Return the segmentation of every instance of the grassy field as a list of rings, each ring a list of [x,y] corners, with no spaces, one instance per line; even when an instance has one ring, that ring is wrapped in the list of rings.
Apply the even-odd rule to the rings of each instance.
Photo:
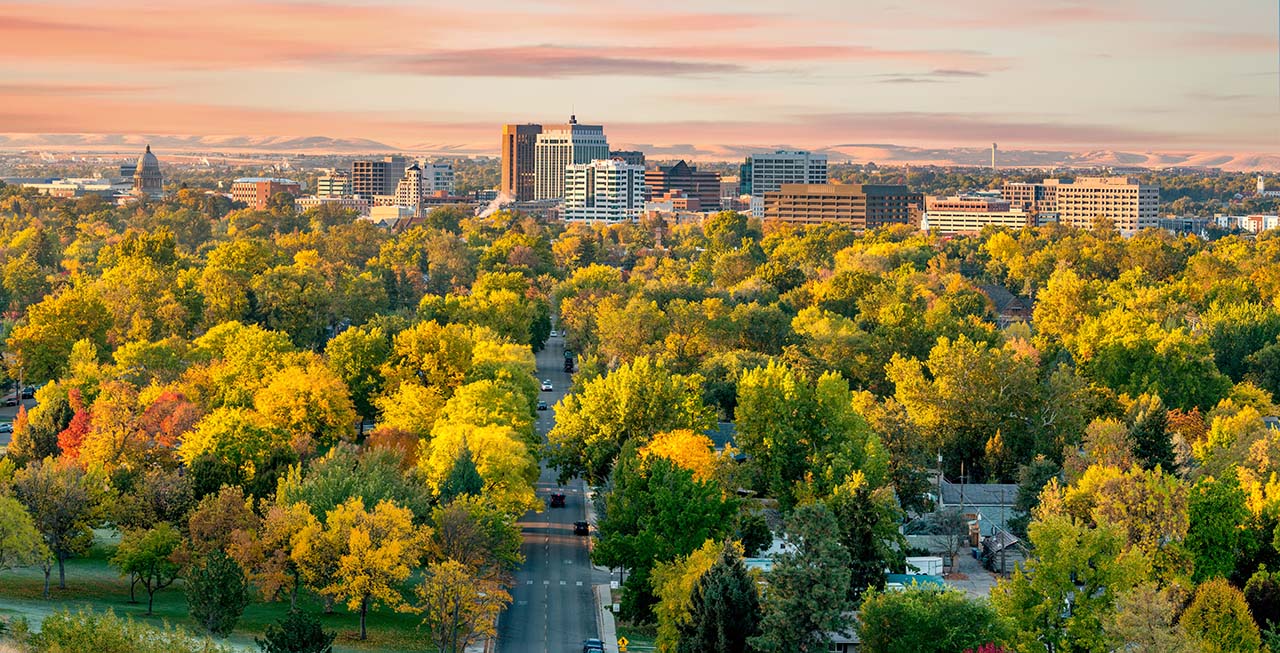
[[[129,603],[128,584],[107,562],[116,541],[106,533],[101,532],[93,550],[85,557],[68,561],[66,566],[67,590],[57,590],[57,569],[53,571],[50,600],[43,600],[43,573],[38,569],[19,569],[0,572],[0,616],[25,616],[35,628],[48,615],[57,610],[86,607],[96,610],[112,609],[116,614],[158,625],[165,622],[198,632],[198,627],[189,617],[181,581],[156,594],[154,616],[146,616],[146,593],[139,587],[137,595],[138,603]],[[368,640],[362,642],[357,639],[359,632],[358,614],[348,612],[339,605],[333,614],[321,616],[326,629],[338,632],[334,650],[343,653],[367,652],[406,653],[430,650],[425,633],[418,630],[419,617],[382,609],[368,615]],[[246,651],[257,651],[252,638],[261,635],[265,627],[286,614],[288,603],[254,603],[248,606],[235,631],[225,642]],[[299,600],[299,606],[318,615],[323,609],[317,597],[305,594]]]

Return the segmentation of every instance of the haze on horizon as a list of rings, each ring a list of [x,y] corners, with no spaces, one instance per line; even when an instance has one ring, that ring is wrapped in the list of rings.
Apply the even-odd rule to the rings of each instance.
[[[31,0],[0,3],[0,57],[18,64],[0,67],[0,133],[71,134],[156,134],[366,138],[410,149],[432,143],[496,151],[499,123],[562,122],[573,109],[584,122],[604,124],[615,144],[685,144],[828,146],[843,143],[890,143],[926,147],[975,146],[998,140],[1002,147],[1089,149],[1114,147],[1280,153],[1277,5],[1257,0],[958,0],[797,0],[787,3],[746,0],[660,0],[627,6],[581,0],[492,0],[470,3],[369,0],[353,2],[213,0],[198,2]]]

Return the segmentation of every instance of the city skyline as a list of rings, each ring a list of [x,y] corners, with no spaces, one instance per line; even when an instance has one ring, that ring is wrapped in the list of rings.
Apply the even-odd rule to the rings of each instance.
[[[1008,148],[1116,148],[1278,153],[1276,5],[1232,0],[1211,5],[1187,0],[1051,0],[1030,6],[1002,0],[848,3],[831,0],[802,0],[781,11],[774,3],[703,0],[695,3],[657,2],[623,12],[579,0],[493,1],[474,7],[421,6],[390,0],[341,4],[317,1],[256,4],[233,0],[162,7],[143,0],[123,0],[106,13],[85,2],[58,0],[45,3],[0,2],[0,55],[24,63],[0,72],[0,133],[148,134],[366,138],[408,150],[453,148],[497,154],[494,124],[561,121],[574,109],[585,123],[604,124],[618,145],[770,147],[780,145],[821,149],[852,143],[890,143],[918,147],[979,147],[995,139]]]

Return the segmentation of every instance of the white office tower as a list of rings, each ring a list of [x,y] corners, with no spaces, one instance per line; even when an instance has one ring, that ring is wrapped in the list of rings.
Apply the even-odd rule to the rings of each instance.
[[[423,162],[421,166],[422,186],[423,192],[429,195],[442,191],[449,195],[453,194],[455,186],[455,175],[452,165],[448,163],[429,163]]]
[[[565,197],[565,172],[568,166],[609,159],[609,147],[602,126],[577,124],[576,117],[571,117],[570,123],[564,126],[544,128],[543,132],[537,135],[535,147],[535,200],[558,199]]]
[[[781,150],[771,153],[751,154],[741,168],[740,182],[743,187],[743,192],[751,196],[752,213],[756,217],[763,217],[763,200],[766,193],[780,191],[783,184],[828,184],[828,156],[804,151],[785,151]]]
[[[619,159],[567,165],[564,177],[564,199],[562,207],[562,217],[568,221],[600,221],[613,222],[638,220],[644,210],[646,194],[644,166],[629,164]]]

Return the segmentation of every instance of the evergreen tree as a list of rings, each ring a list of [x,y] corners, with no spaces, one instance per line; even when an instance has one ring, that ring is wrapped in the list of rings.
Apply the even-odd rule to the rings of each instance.
[[[186,581],[186,592],[190,613],[202,627],[215,636],[224,637],[233,631],[250,599],[250,591],[243,571],[238,563],[220,550],[215,550],[203,558],[188,574]]]
[[[278,622],[267,626],[263,638],[254,638],[262,653],[332,653],[332,644],[336,636],[336,632],[324,631],[321,622],[310,614],[297,610],[292,610]]]
[[[457,497],[467,495],[475,497],[479,497],[483,489],[483,480],[479,473],[470,448],[464,444],[453,467],[445,481],[440,485],[440,497],[441,503],[447,503]]]
[[[839,525],[826,504],[818,503],[798,508],[789,520],[787,526],[788,540],[793,549],[777,557],[768,579],[760,635],[749,640],[754,648],[765,653],[814,653],[828,650],[827,633],[848,630],[852,624],[848,613],[853,609],[848,597],[850,556],[838,540]]]
[[[742,559],[734,545],[730,544],[724,547],[720,559],[700,578],[692,597],[688,624],[681,624],[677,649],[678,653],[744,653],[749,650],[748,639],[759,633],[760,607],[754,580],[748,574]]]
[[[1168,428],[1168,411],[1158,395],[1143,394],[1135,402],[1129,411],[1130,434],[1135,456],[1144,468],[1151,469],[1158,465],[1166,471],[1172,471],[1174,467],[1174,457],[1171,438]]]

